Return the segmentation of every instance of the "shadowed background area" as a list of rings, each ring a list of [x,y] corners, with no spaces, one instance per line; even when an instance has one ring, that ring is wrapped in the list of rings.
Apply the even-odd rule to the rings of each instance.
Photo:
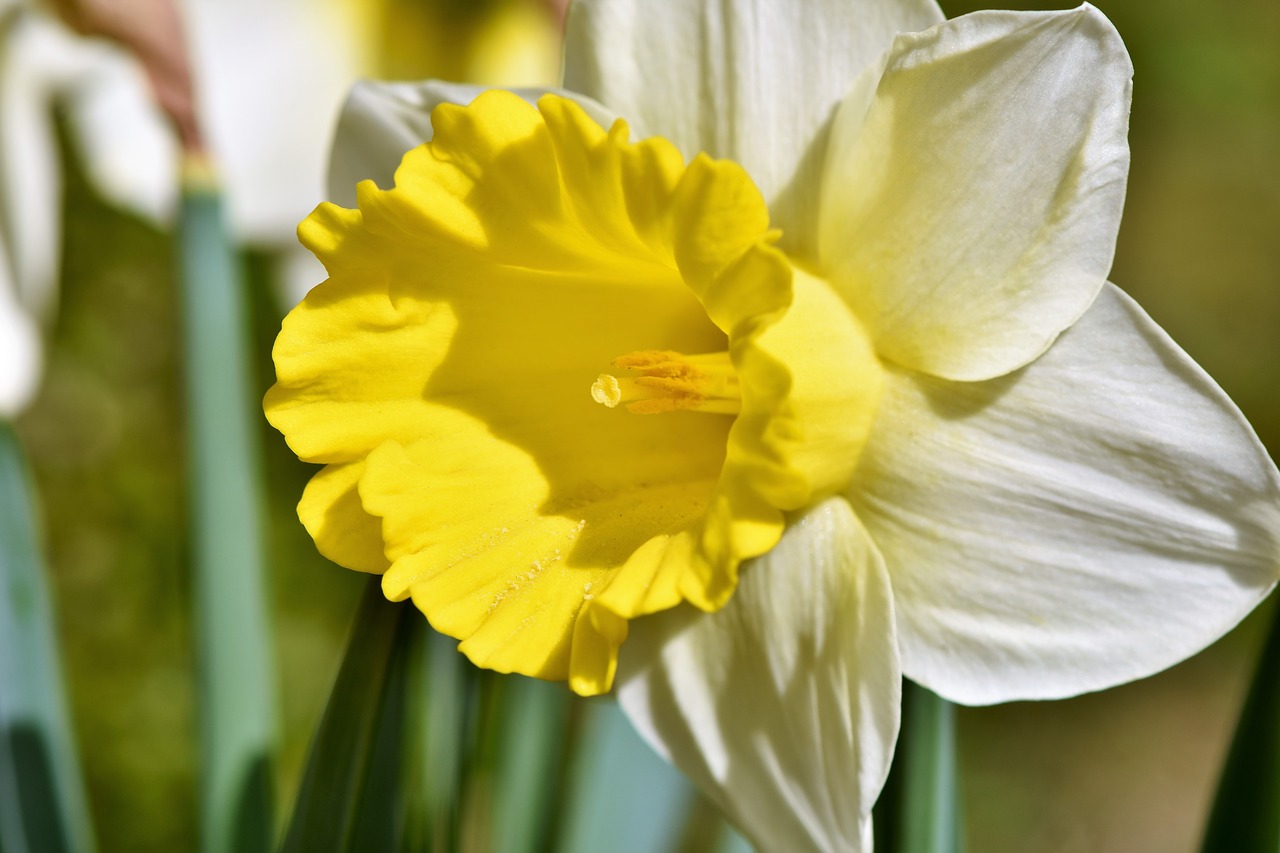
[[[60,311],[51,329],[47,371],[39,398],[17,423],[34,469],[41,498],[70,697],[100,843],[105,851],[168,851],[195,848],[196,760],[191,585],[187,570],[181,351],[174,242],[168,232],[104,203],[85,178],[66,118],[57,125],[66,168]],[[1280,6],[1269,0],[1097,1],[1125,38],[1136,69],[1131,132],[1134,159],[1113,277],[1231,394],[1275,457],[1280,454],[1280,400],[1274,392],[1280,361],[1280,156]],[[1189,851],[1195,848],[1270,604],[1216,646],[1165,674],[1112,691],[1069,701],[962,710],[959,723],[969,849],[976,851]],[[364,578],[319,559],[293,511],[310,471],[262,421],[268,481],[270,586],[283,715],[279,802],[291,802],[308,738],[318,721]],[[394,77],[484,78],[532,42],[524,72],[535,77],[555,58],[547,5],[496,0],[481,3],[386,0],[365,26],[345,33],[370,60],[363,72]],[[252,361],[261,391],[271,383],[270,347],[283,314],[281,249],[259,248],[243,254],[252,294]],[[276,3],[245,4],[244,32],[255,33]],[[943,2],[949,17],[979,8],[975,3]],[[240,129],[270,135],[269,126]],[[324,151],[328,138],[309,140]]]

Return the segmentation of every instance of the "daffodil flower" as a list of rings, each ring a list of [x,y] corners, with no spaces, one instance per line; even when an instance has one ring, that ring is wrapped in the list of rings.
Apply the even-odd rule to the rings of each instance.
[[[901,673],[960,703],[1068,696],[1151,674],[1207,646],[1267,595],[1280,571],[1280,475],[1238,410],[1130,299],[1106,282],[1124,199],[1131,67],[1120,37],[1100,12],[978,13],[947,22],[931,0],[767,2],[583,0],[569,12],[564,91],[508,93],[437,84],[357,87],[340,124],[332,170],[334,198],[301,224],[300,235],[330,273],[286,319],[274,352],[278,378],[266,411],[301,458],[321,464],[298,509],[321,551],[344,566],[381,574],[386,595],[411,600],[479,666],[567,681],[583,695],[611,689],[642,733],[705,789],[763,850],[860,850],[896,741]]]

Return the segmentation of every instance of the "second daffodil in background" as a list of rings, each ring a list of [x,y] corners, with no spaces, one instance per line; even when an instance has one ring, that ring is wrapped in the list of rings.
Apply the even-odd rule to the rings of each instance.
[[[274,352],[278,378],[266,411],[301,458],[321,464],[298,509],[322,553],[344,566],[382,574],[387,597],[411,600],[479,666],[567,681],[581,695],[617,689],[622,705],[645,737],[693,777],[763,850],[859,849],[896,740],[901,673],[960,703],[1063,697],[1149,675],[1210,644],[1267,595],[1280,571],[1280,476],[1238,410],[1132,301],[1107,282],[1125,192],[1131,65],[1117,32],[1094,7],[1051,13],[982,12],[947,22],[931,0],[796,3],[586,0],[570,10],[563,92],[485,92],[443,84],[358,87],[336,140],[333,195],[299,231],[330,274],[286,319]]]

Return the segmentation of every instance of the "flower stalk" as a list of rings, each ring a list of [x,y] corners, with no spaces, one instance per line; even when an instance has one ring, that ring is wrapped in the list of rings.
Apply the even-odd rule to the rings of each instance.
[[[241,271],[223,221],[222,201],[206,165],[191,164],[182,197],[179,232],[187,396],[189,474],[197,648],[202,676],[198,685],[201,743],[201,849],[207,853],[269,850],[274,836],[273,769],[277,729],[273,658],[268,609],[263,587],[261,454],[250,410],[254,394],[250,384],[248,332]]]
[[[1280,612],[1273,601],[1271,620],[1223,769],[1201,848],[1204,853],[1272,853],[1280,849]]]

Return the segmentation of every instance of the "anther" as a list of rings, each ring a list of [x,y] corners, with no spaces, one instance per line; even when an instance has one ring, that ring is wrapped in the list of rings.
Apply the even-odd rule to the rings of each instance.
[[[637,414],[657,414],[678,411],[695,411],[723,414],[737,414],[741,407],[741,388],[727,352],[689,355],[671,351],[639,351],[614,359],[613,366],[637,375],[619,377],[611,374],[601,374],[591,388],[592,399],[610,409],[624,403],[627,410]]]

